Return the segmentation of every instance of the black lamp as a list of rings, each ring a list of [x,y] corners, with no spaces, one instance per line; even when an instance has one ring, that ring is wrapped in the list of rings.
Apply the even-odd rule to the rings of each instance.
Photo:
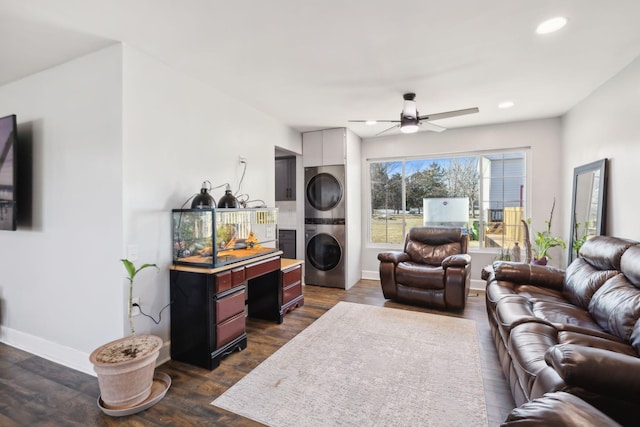
[[[237,208],[237,201],[236,197],[232,195],[231,189],[229,184],[227,184],[225,192],[225,194],[219,199],[218,204],[218,208]]]
[[[209,181],[206,181],[202,183],[200,194],[196,195],[193,200],[191,206],[192,209],[210,209],[215,207],[215,201],[209,193],[211,188],[211,185]]]

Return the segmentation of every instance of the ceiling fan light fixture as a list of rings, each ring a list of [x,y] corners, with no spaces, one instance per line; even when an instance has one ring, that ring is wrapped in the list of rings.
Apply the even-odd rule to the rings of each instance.
[[[404,125],[400,127],[401,132],[406,134],[415,133],[417,132],[419,128],[417,124],[410,124],[408,125]]]
[[[400,129],[402,133],[406,133],[407,134],[412,133],[416,133],[419,129],[419,125],[417,117],[412,117],[404,116],[404,114],[401,118],[401,122]]]

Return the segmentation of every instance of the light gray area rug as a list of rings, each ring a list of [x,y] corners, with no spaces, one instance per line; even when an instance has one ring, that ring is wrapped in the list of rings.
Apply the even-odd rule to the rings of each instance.
[[[445,316],[343,302],[340,302],[211,403],[216,406],[270,426],[486,426],[487,418],[475,321]]]

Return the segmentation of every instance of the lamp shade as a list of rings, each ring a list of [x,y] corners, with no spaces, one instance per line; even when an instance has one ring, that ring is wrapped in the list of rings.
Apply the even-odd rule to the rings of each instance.
[[[219,199],[218,204],[218,208],[237,208],[237,200],[235,196],[234,197],[231,191],[230,186],[228,183],[225,192],[225,194]]]
[[[193,209],[210,209],[215,207],[215,201],[209,193],[210,189],[210,183],[207,181],[203,182],[201,190],[199,194],[195,196],[192,202],[191,207]]]

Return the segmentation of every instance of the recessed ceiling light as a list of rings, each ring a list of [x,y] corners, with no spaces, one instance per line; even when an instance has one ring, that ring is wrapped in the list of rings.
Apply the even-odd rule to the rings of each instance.
[[[512,107],[515,105],[513,101],[503,101],[498,104],[498,108],[503,109],[507,109]]]
[[[536,29],[536,34],[548,34],[559,30],[565,26],[567,22],[567,18],[563,17],[555,17],[545,21],[538,25]]]
[[[366,125],[373,125],[377,124],[377,121],[375,120],[368,120],[364,123],[366,123]]]

